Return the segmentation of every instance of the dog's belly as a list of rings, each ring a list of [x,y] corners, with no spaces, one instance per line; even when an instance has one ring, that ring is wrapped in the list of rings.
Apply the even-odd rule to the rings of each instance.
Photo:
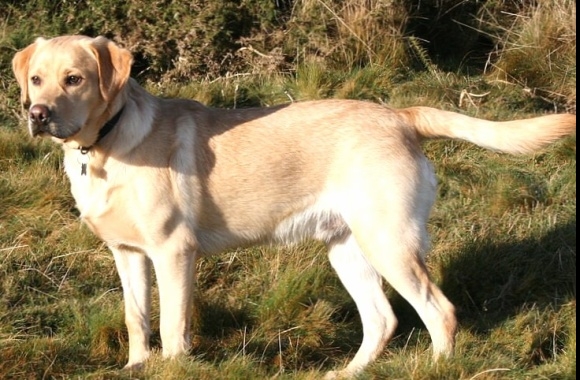
[[[349,234],[350,230],[344,220],[339,214],[332,211],[311,209],[307,209],[282,220],[276,227],[272,234],[272,241],[284,244],[298,243],[306,239],[313,239],[328,242],[337,239],[343,238]]]
[[[318,209],[314,206],[295,213],[278,221],[263,220],[263,223],[257,224],[248,223],[247,227],[227,228],[209,228],[202,226],[196,227],[195,236],[203,254],[215,254],[231,248],[242,247],[260,244],[281,244],[286,245],[298,243],[310,239],[316,240],[328,243],[346,238],[351,232],[348,226],[340,214],[331,210]]]

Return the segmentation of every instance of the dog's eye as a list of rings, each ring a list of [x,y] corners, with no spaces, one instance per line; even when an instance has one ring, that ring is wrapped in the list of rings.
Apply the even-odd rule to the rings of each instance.
[[[41,84],[41,80],[39,76],[35,75],[30,78],[31,82],[33,85],[37,86]]]
[[[72,75],[68,75],[70,76],[67,76],[65,82],[67,86],[74,86],[79,85],[82,79],[81,77]]]

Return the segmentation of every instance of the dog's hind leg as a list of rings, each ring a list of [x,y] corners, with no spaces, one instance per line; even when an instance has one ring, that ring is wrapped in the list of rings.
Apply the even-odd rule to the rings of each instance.
[[[369,197],[359,203],[356,212],[350,213],[348,223],[357,242],[369,262],[385,279],[391,286],[415,308],[428,330],[432,339],[434,358],[442,354],[448,356],[452,354],[455,341],[456,321],[454,307],[430,278],[423,257],[430,244],[426,224],[435,195],[435,181],[426,170],[408,171],[404,174],[408,177],[397,186],[389,186],[380,180],[367,184]],[[371,199],[375,202],[368,203],[367,199]]]
[[[127,369],[137,369],[142,366],[149,355],[150,351],[149,341],[150,335],[150,320],[151,290],[150,286],[151,270],[151,263],[148,257],[143,253],[111,247],[115,259],[115,263],[121,280],[123,291],[125,310],[125,322],[128,330],[129,342],[129,357],[128,362],[125,367]]]
[[[457,323],[453,306],[440,290],[431,280],[421,255],[416,249],[410,247],[408,243],[404,242],[404,237],[387,234],[379,236],[374,236],[375,241],[371,242],[370,236],[365,239],[365,253],[375,249],[374,253],[367,256],[373,267],[379,271],[391,286],[415,308],[430,333],[433,345],[433,356],[436,358],[441,355],[449,356],[453,353]],[[379,247],[384,247],[381,252],[376,252]]]
[[[397,320],[382,288],[382,279],[380,275],[367,261],[357,244],[351,234],[346,240],[329,244],[329,259],[343,284],[355,302],[359,312],[363,329],[363,341],[355,356],[343,371],[330,371],[325,378],[330,379],[340,377],[350,377],[359,372],[381,353],[385,345],[391,338],[397,326]]]

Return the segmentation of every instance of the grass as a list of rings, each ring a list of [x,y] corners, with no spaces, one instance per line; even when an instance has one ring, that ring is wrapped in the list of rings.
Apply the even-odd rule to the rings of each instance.
[[[278,1],[278,7],[261,7],[258,0],[203,9],[194,1],[191,14],[182,13],[178,0],[156,19],[137,1],[121,5],[108,2],[36,2],[21,4],[3,2],[8,12],[0,15],[0,204],[0,377],[10,379],[183,379],[242,379],[257,378],[314,379],[349,362],[360,344],[362,333],[355,305],[332,272],[323,246],[310,241],[295,247],[261,247],[232,251],[199,261],[191,355],[169,362],[159,356],[158,303],[154,296],[152,344],[156,352],[141,373],[120,371],[127,358],[128,341],[124,321],[120,285],[110,253],[79,221],[63,170],[61,150],[46,141],[31,140],[21,126],[18,91],[8,65],[14,52],[38,35],[78,32],[108,34],[136,48],[137,78],[151,91],[161,96],[194,98],[211,105],[223,107],[269,106],[283,102],[336,97],[362,99],[396,106],[427,105],[497,120],[575,109],[575,5],[570,2],[542,2],[541,6],[512,9],[493,1],[474,11],[473,24],[481,28],[478,33],[494,40],[487,66],[465,68],[469,58],[451,62],[437,56],[436,46],[426,45],[425,25],[417,23],[417,9],[384,8],[382,2]],[[571,136],[534,155],[517,157],[497,154],[457,141],[429,141],[423,147],[435,165],[440,184],[438,198],[429,225],[433,246],[427,262],[433,277],[456,307],[460,325],[455,358],[435,363],[430,360],[430,337],[413,309],[388,286],[384,286],[400,322],[394,339],[376,362],[360,375],[360,379],[576,379],[576,139]],[[178,67],[160,57],[159,40],[165,36],[169,58],[205,43]],[[195,26],[200,40],[195,43],[181,35],[184,20]],[[253,29],[228,32],[227,27],[252,19]],[[443,10],[472,5],[449,0],[440,2]],[[216,58],[227,56],[220,71],[210,70]],[[204,65],[196,58],[214,46]],[[224,35],[239,37],[233,50]],[[203,28],[220,27],[224,30],[200,34]],[[430,18],[444,23],[447,16],[437,13]],[[182,71],[195,70],[187,81],[180,76]],[[420,17],[435,2],[425,1]],[[133,16],[129,22],[122,21],[123,11]],[[551,41],[527,40],[531,35]],[[36,23],[28,16],[36,9]],[[209,19],[213,11],[226,13]],[[386,28],[391,35],[376,35]],[[97,18],[89,22],[87,12]]]

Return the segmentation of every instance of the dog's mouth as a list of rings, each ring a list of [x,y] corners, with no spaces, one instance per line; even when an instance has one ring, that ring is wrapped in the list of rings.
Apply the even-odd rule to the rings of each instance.
[[[36,128],[32,125],[30,129],[30,134],[34,137],[55,137],[58,139],[64,140],[76,135],[80,128],[70,128],[59,126],[55,124],[49,124],[47,127]]]
[[[75,135],[81,128],[68,126],[69,127],[62,126],[55,123],[50,123],[45,126],[39,126],[33,123],[29,123],[31,136],[33,137],[52,137],[64,140],[69,138]]]

